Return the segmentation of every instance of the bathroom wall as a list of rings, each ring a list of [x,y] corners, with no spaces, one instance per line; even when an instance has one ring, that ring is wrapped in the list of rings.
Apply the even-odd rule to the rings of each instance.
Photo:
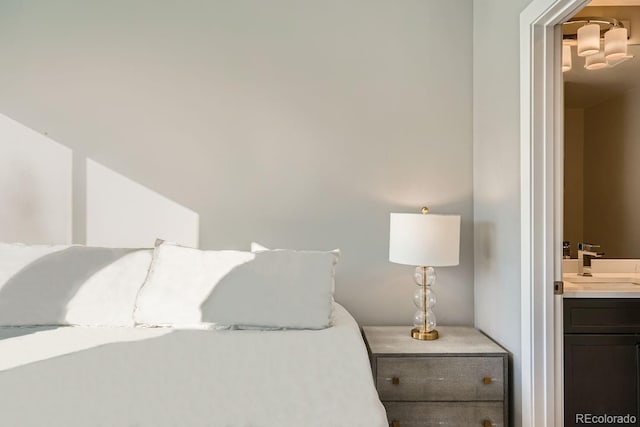
[[[600,244],[606,258],[640,258],[640,88],[636,88],[585,110],[584,118],[584,238],[592,243]]]
[[[576,108],[566,108],[564,114],[564,223],[563,240],[568,240],[571,245],[571,258],[577,258],[577,243],[584,241],[584,156],[584,136],[585,132],[584,109]]]
[[[600,244],[606,258],[638,258],[640,254],[640,227],[635,217],[640,205],[640,194],[634,189],[640,178],[640,173],[634,164],[640,159],[638,145],[639,126],[637,122],[640,112],[638,104],[640,78],[635,70],[638,64],[640,36],[640,6],[591,6],[583,9],[575,16],[611,16],[630,24],[629,52],[634,58],[614,68],[595,71],[582,70],[583,59],[574,58],[574,69],[565,74],[565,101],[567,107],[584,109],[583,128],[584,143],[582,157],[579,151],[580,134],[578,112],[570,109],[565,110],[565,203],[564,239],[572,242],[572,256],[577,256],[575,244],[579,241]],[[582,204],[580,209],[580,194],[582,190]]]

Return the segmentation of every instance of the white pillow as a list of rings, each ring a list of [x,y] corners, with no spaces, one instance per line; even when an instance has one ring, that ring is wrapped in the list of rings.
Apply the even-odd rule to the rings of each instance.
[[[252,242],[250,247],[252,252],[256,253],[260,252],[271,251],[292,251],[301,252],[324,253],[328,253],[333,254],[337,257],[341,256],[340,255],[340,249],[336,249],[329,251],[307,250],[298,251],[294,250],[286,249],[271,249],[261,244],[256,242]],[[335,275],[332,279],[331,291],[332,295],[332,302],[333,300],[333,295],[335,292]]]
[[[156,247],[150,273],[138,297],[135,319],[137,323],[149,326],[200,327],[221,326],[271,328],[320,329],[330,325],[332,305],[332,284],[338,254],[317,252],[269,251],[258,253],[238,251],[205,251],[177,246],[166,242]]]
[[[67,325],[100,326],[133,326],[133,312],[137,294],[146,277],[152,258],[152,251],[148,249],[118,249],[59,245],[55,246],[12,244],[0,243],[0,326]]]
[[[201,307],[220,279],[236,266],[252,259],[254,255],[248,252],[230,251],[207,251],[179,246],[168,242],[162,242],[155,247],[151,268],[147,279],[139,292],[134,315],[135,322],[140,325],[155,326],[196,327],[202,326],[202,314]]]

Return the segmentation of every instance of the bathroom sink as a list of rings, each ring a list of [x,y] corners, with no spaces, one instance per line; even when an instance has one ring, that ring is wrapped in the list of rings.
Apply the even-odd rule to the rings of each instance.
[[[612,277],[600,276],[596,277],[578,276],[573,276],[571,277],[564,278],[564,281],[570,282],[578,284],[587,284],[628,285],[635,285],[640,286],[640,278],[622,277],[618,277],[610,276]]]

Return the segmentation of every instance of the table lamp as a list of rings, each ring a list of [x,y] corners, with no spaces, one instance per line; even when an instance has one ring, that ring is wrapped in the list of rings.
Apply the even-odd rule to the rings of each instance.
[[[436,318],[432,308],[436,302],[435,295],[431,287],[435,282],[436,278],[434,267],[447,266],[459,265],[460,220],[460,215],[442,215],[428,214],[429,210],[425,206],[420,213],[390,213],[390,220],[389,261],[400,264],[416,266],[414,278],[420,287],[414,294],[414,302],[419,309],[414,316],[414,327],[411,331],[411,335],[414,339],[425,340],[434,340],[438,338],[438,333],[436,329]]]

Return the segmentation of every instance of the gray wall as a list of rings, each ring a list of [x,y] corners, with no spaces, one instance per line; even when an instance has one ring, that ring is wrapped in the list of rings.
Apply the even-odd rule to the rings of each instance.
[[[577,258],[577,244],[585,241],[584,232],[584,160],[585,118],[584,109],[578,108],[565,108],[564,115],[564,187],[563,240],[569,240],[571,247],[571,258]]]
[[[521,351],[520,250],[520,193],[519,146],[520,142],[519,61],[519,14],[531,0],[474,0],[473,32],[474,40],[473,130],[474,150],[473,164],[474,168],[473,187],[474,194],[475,252],[475,325],[490,335],[513,354],[512,379],[512,412],[513,426],[521,426],[521,396],[520,355]]]
[[[640,207],[640,192],[637,187],[640,182],[640,146],[639,142],[640,128],[640,88],[635,88],[592,107],[584,109],[584,233],[585,239],[591,243],[600,244],[606,258],[640,258],[640,222],[637,217]]]
[[[388,214],[394,211],[413,212],[428,203],[434,212],[462,214],[461,266],[439,269],[437,314],[441,323],[473,324],[472,81],[472,0],[438,1],[402,0],[301,1],[297,0],[175,1],[4,0],[0,4],[0,111],[72,148],[77,156],[87,156],[199,213],[201,248],[247,248],[252,239],[276,247],[342,249],[336,296],[363,324],[408,324],[412,317],[412,268],[388,263]],[[479,89],[475,109],[487,129],[475,126],[481,147],[490,148],[487,160],[477,156],[480,229],[500,236],[489,253],[479,250],[479,324],[514,351],[513,308],[494,303],[497,292],[506,289],[505,300],[517,298],[517,213],[510,209],[516,204],[517,105],[516,8],[502,1],[499,10],[479,10],[479,19],[499,17],[480,41],[492,50],[507,47],[508,67],[489,67],[506,75],[490,75],[488,86],[510,91],[505,105],[492,93],[495,111],[482,113],[488,67],[477,55]],[[489,194],[494,174],[500,194],[496,202]],[[510,122],[503,126],[503,112]]]

